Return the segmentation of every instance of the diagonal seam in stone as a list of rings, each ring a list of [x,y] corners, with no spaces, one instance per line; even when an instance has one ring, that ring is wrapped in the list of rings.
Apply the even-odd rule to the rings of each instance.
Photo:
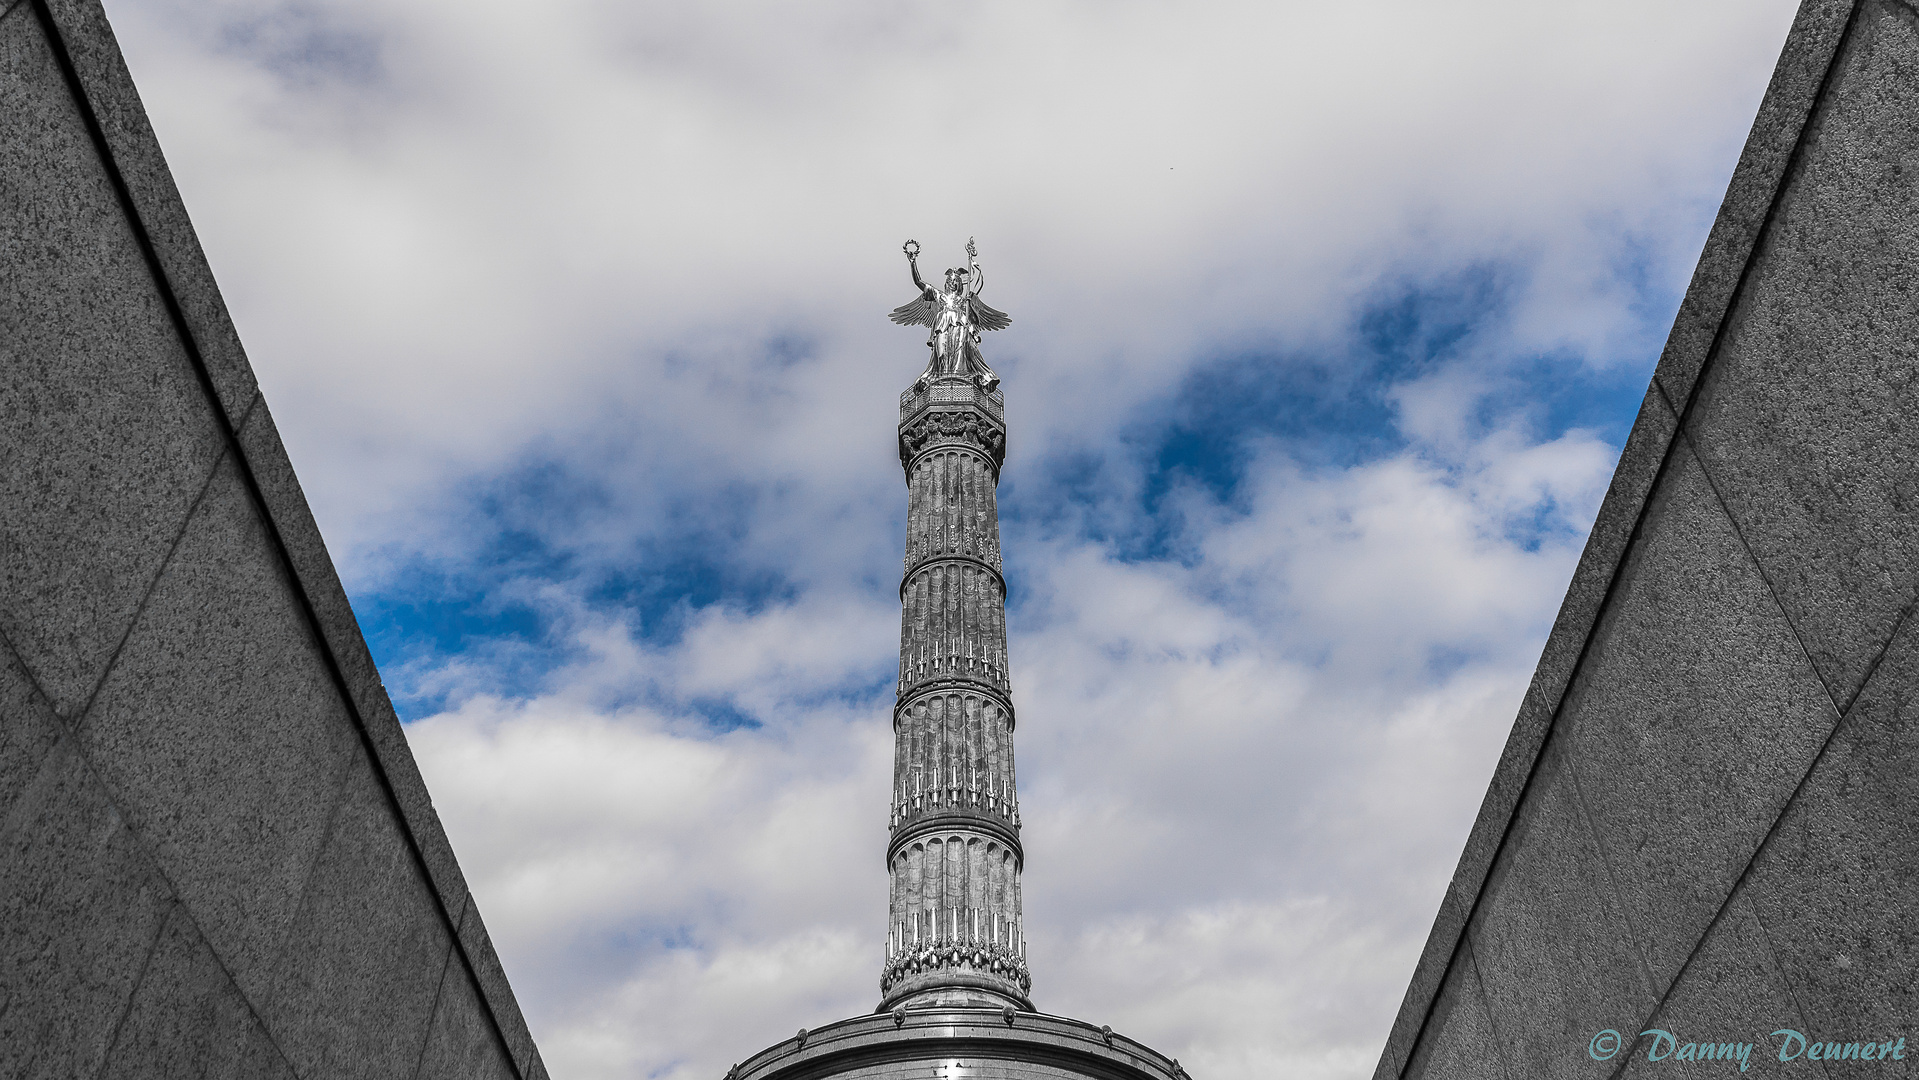
[[[425,1064],[428,1051],[432,1044],[434,1027],[445,992],[446,983],[451,973],[455,950],[450,945],[443,960],[442,974],[436,985],[435,996],[427,1014],[428,1019],[422,1034],[422,1041],[414,1069],[410,1071],[409,1075],[416,1078],[420,1076]],[[465,906],[471,904],[470,895],[463,907],[463,917]]]
[[[1685,974],[1692,966],[1705,942],[1725,918],[1733,903],[1741,894],[1756,865],[1772,843],[1782,823],[1795,805],[1809,780],[1826,757],[1836,735],[1854,715],[1850,711],[1832,726],[1816,753],[1733,883],[1726,896],[1694,944],[1673,980],[1648,1016],[1656,1015],[1666,1004],[1673,992],[1684,980]],[[1791,992],[1791,981],[1773,949],[1768,933],[1767,946],[1772,952],[1776,968]],[[1895,641],[1907,625],[1903,619],[1893,636]],[[1795,991],[1793,1003],[1800,1008],[1802,1017],[1806,1015]]]
[[[110,652],[85,700],[76,708],[72,721],[76,734],[82,728],[100,693],[116,668],[120,657],[170,567],[223,465],[231,454],[231,448],[223,448],[216,458],[168,545],[167,552],[160,561],[113,648]]]
[[[143,958],[139,972],[134,980],[126,1002],[114,1024],[101,1060],[100,1073],[106,1073],[114,1058],[114,1050],[118,1045],[124,1026],[133,1010],[135,1001],[149,974],[153,958],[158,952],[173,918],[183,912],[184,906],[176,893],[167,914],[160,920]]]
[[[1487,1019],[1488,1025],[1493,1029],[1495,1052],[1501,1065],[1503,1077],[1509,1080],[1516,1076],[1506,1054],[1506,1041],[1499,1036],[1498,1023],[1492,1012],[1483,974],[1477,961],[1477,951],[1467,939],[1464,945],[1465,958],[1470,969],[1469,974],[1477,990],[1481,1009]]]
[[[69,722],[53,708],[51,699],[35,684],[35,688],[58,730],[57,738],[69,744],[78,767],[101,799],[126,828],[129,841],[138,853],[146,872],[164,884],[173,901],[173,908],[167,917],[161,920],[161,934],[169,921],[176,916],[184,920],[204,945],[209,941],[189,906],[181,899],[183,894],[153,853],[144,836],[128,824],[129,820],[104,778],[98,774]],[[208,944],[207,953],[245,1005],[249,1014],[292,1073],[291,1065],[273,1033],[248,996],[243,991],[222,957]],[[144,981],[151,954],[151,949],[134,984],[135,993]],[[119,1036],[118,1030],[125,1020],[124,1013],[108,1046],[109,1058]],[[24,669],[15,652],[16,665]],[[157,934],[153,948],[157,950],[159,938]],[[0,638],[10,651],[12,646]]]
[[[1787,993],[1799,1015],[1800,1021],[1803,1025],[1810,1014],[1804,1005],[1797,988],[1788,973],[1785,964],[1780,960],[1779,952],[1773,943],[1772,934],[1756,908],[1750,911],[1754,922],[1758,928],[1765,947],[1775,969],[1778,973]],[[1823,1058],[1818,1064],[1823,1075],[1830,1076],[1830,1072]]]
[[[1677,440],[1684,443],[1700,471],[1720,510],[1725,517],[1750,564],[1757,572],[1784,623],[1790,631],[1809,669],[1824,692],[1828,703],[1832,706],[1835,726],[1845,712],[1833,687],[1811,654],[1803,633],[1784,603],[1775,584],[1750,544],[1740,523],[1724,496],[1706,460],[1682,425],[1677,434]]]
[[[1631,909],[1620,886],[1620,877],[1602,839],[1576,766],[1571,746],[1567,745],[1561,752],[1561,764],[1573,789],[1578,815],[1587,832],[1610,887],[1611,896],[1620,918],[1633,938],[1632,956],[1648,997],[1657,995],[1649,961],[1648,936],[1644,928],[1635,926]]]

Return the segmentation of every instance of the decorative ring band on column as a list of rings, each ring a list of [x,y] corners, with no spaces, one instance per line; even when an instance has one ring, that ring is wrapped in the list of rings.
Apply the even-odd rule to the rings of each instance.
[[[1007,586],[1003,574],[989,563],[975,555],[943,553],[924,557],[907,568],[903,575],[899,588],[901,602],[905,601],[905,586],[919,571],[932,564],[940,562],[966,563],[980,567],[989,573],[994,578],[1000,589],[1000,604],[1005,602]]]
[[[909,453],[903,452],[900,457],[910,487],[912,473],[920,460],[927,455],[940,452],[963,452],[979,458],[986,465],[996,488],[1000,470],[1000,462],[990,453],[975,443],[957,438],[949,441],[930,442]]]
[[[1007,694],[991,684],[963,677],[946,677],[915,684],[911,692],[897,701],[893,713],[894,731],[898,730],[903,715],[907,708],[927,697],[957,692],[976,693],[988,698],[1005,712],[1009,732],[1016,728],[1015,711]]]
[[[886,866],[890,868],[900,852],[916,840],[931,835],[947,833],[969,833],[980,834],[997,840],[1013,854],[1016,860],[1016,872],[1023,872],[1023,847],[1016,831],[1002,819],[960,810],[953,810],[927,814],[897,828],[887,847]]]

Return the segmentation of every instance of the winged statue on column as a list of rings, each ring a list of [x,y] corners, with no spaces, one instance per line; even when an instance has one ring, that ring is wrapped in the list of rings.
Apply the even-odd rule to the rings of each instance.
[[[915,390],[922,389],[930,379],[954,374],[972,379],[984,392],[990,392],[1000,384],[997,375],[984,363],[979,346],[982,331],[1003,329],[1010,325],[1010,316],[985,304],[978,295],[983,286],[983,275],[979,267],[975,242],[968,238],[966,267],[946,269],[942,286],[936,288],[925,283],[916,264],[921,245],[909,239],[904,246],[914,284],[920,291],[920,297],[891,311],[890,319],[901,326],[928,326],[932,332],[928,340],[931,355],[927,369],[915,382]]]

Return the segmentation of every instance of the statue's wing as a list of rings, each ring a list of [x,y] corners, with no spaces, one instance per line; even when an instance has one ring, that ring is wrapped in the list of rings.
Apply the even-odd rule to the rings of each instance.
[[[923,295],[918,298],[893,310],[889,316],[892,322],[904,326],[919,325],[929,327],[936,326],[936,312],[933,302]]]
[[[1000,330],[1010,326],[1010,316],[987,305],[976,297],[971,297],[971,302],[975,324],[982,330]]]

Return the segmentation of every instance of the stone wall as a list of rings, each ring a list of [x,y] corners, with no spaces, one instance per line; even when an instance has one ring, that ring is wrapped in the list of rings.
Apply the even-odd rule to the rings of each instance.
[[[1736,1062],[1679,1063],[1686,1043],[1749,1043],[1751,1072],[1815,1076],[1909,1075],[1919,1051],[1914,972],[1919,950],[1919,630],[1911,620],[1919,573],[1919,12],[1897,0],[1805,0],[1571,586],[1375,1074],[1377,1078],[1538,1078],[1736,1073]],[[1779,1062],[1780,1028],[1842,1043],[1915,1038],[1906,1061]]]
[[[542,1066],[291,469],[97,0],[0,0],[0,1077],[545,1077]]]

